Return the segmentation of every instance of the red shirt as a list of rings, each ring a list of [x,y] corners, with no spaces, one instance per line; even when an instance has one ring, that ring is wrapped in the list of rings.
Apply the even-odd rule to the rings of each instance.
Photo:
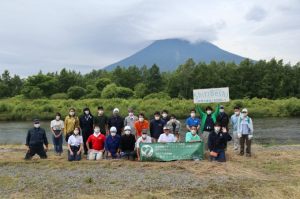
[[[92,149],[97,150],[102,150],[104,149],[104,145],[106,138],[103,134],[100,133],[98,137],[95,137],[94,134],[90,135],[87,141],[87,142],[92,144]]]

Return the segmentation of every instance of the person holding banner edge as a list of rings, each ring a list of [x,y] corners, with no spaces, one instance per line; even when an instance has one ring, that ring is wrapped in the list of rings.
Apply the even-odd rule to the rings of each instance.
[[[206,107],[206,112],[203,112],[200,106],[198,105],[196,105],[196,109],[197,111],[200,115],[202,121],[201,128],[201,132],[200,136],[201,136],[204,143],[205,149],[206,150],[208,150],[208,144],[207,146],[208,138],[209,134],[214,130],[214,124],[216,123],[216,119],[219,114],[219,110],[220,106],[219,103],[216,107],[214,112],[212,112],[212,108],[209,106]]]

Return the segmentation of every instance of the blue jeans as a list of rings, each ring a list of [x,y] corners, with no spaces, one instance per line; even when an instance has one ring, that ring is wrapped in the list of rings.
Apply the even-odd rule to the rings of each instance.
[[[216,157],[212,157],[211,155],[211,160],[214,161],[222,162],[226,162],[225,150],[223,149],[216,149],[212,151],[219,153],[218,154],[218,156]]]
[[[57,138],[53,135],[52,138],[54,147],[54,151],[57,153],[62,153],[63,151],[62,145],[63,141],[63,135],[61,134],[62,135]]]

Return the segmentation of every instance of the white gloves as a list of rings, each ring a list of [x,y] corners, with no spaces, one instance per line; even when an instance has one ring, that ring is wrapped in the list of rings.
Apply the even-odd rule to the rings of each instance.
[[[243,136],[241,135],[243,134],[239,133],[237,134],[238,138],[241,138]]]
[[[248,139],[251,140],[253,137],[253,135],[248,135]]]

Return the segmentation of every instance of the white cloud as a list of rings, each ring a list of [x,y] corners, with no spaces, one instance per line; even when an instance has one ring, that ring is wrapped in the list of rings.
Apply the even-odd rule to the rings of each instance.
[[[189,0],[182,1],[152,0],[128,0],[124,1],[118,0],[113,1],[105,0],[101,1],[93,0],[86,1],[60,0],[45,1],[31,0],[24,1],[20,0],[0,1],[0,72],[6,68],[14,73],[25,75],[35,73],[40,70],[48,71],[60,70],[63,66],[85,72],[108,65],[134,53],[149,44],[154,40],[169,38],[182,38],[193,42],[201,40],[209,40],[224,49],[254,59],[282,58],[287,62],[295,63],[299,60],[300,30],[300,2],[296,0],[278,1],[249,1],[235,0],[221,1],[213,0],[209,1]]]

